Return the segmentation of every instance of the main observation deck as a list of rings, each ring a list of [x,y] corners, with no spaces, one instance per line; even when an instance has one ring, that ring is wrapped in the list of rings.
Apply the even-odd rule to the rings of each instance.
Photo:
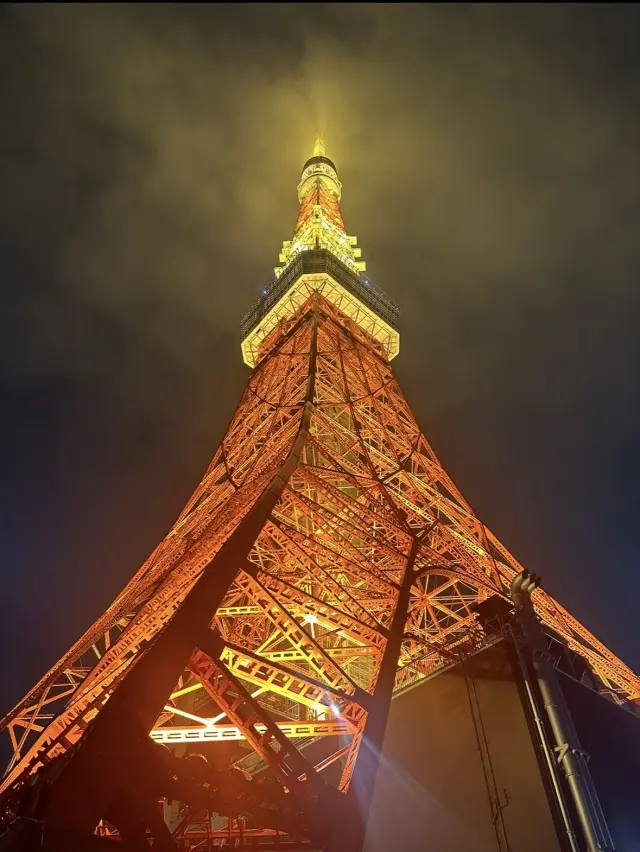
[[[317,292],[348,316],[382,345],[390,361],[399,353],[399,310],[395,304],[365,276],[354,273],[328,250],[316,249],[299,252],[278,277],[264,289],[260,297],[241,320],[242,348],[244,363],[253,368],[259,360],[259,351],[263,342],[281,320],[292,315],[302,306],[313,292]]]

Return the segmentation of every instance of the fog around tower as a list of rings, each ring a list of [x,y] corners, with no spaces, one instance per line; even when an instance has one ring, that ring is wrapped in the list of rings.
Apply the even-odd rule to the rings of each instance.
[[[181,363],[215,333],[237,334],[238,316],[268,277],[281,241],[290,236],[296,212],[295,185],[318,129],[324,133],[342,178],[348,227],[359,235],[373,277],[397,299],[407,318],[427,313],[425,299],[436,302],[452,332],[464,318],[481,321],[496,314],[517,324],[522,309],[552,325],[572,289],[581,303],[584,287],[566,279],[601,265],[600,288],[613,288],[611,262],[621,267],[628,245],[620,228],[637,196],[630,172],[636,117],[628,113],[624,90],[613,94],[606,77],[607,46],[588,43],[598,10],[575,15],[568,7],[552,15],[485,7],[285,6],[190,6],[10,7],[5,28],[5,107],[10,118],[3,218],[9,233],[25,235],[51,253],[58,287],[48,287],[37,313],[28,298],[27,325],[42,338],[38,346],[11,347],[17,371],[88,373],[98,364],[81,357],[91,325],[111,321]],[[56,310],[71,303],[78,314],[74,328],[56,321]]]
[[[453,477],[489,525],[570,609],[631,665],[640,668],[633,593],[640,591],[632,513],[639,460],[637,358],[638,271],[637,90],[637,10],[607,12],[604,6],[232,5],[25,5],[0,10],[0,86],[2,111],[0,221],[3,309],[0,315],[0,367],[6,414],[3,429],[4,572],[10,613],[3,627],[5,644],[22,648],[11,664],[16,697],[102,609],[162,536],[205,468],[247,380],[239,349],[239,320],[270,276],[282,241],[290,237],[297,215],[296,184],[317,133],[322,131],[344,186],[342,205],[348,232],[357,234],[371,278],[397,302],[402,312],[401,353],[393,365],[420,422]]]

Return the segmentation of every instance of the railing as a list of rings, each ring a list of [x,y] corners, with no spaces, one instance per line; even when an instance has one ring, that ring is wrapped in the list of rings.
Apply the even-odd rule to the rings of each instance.
[[[395,330],[399,330],[399,311],[396,305],[380,290],[373,285],[369,279],[355,274],[328,250],[321,249],[302,252],[287,266],[282,275],[264,288],[263,293],[241,320],[241,339],[245,339],[269,312],[272,308],[303,274],[314,274],[327,273],[336,281]]]

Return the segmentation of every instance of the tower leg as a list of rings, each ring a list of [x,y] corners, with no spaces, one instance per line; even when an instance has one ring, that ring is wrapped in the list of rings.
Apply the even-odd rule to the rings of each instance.
[[[317,314],[313,314],[306,388],[297,433],[290,450],[268,485],[206,568],[178,611],[126,674],[116,690],[102,706],[77,745],[71,748],[50,790],[44,808],[43,818],[46,823],[91,834],[115,797],[149,787],[149,732],[196,647],[208,638],[210,623],[235,577],[239,566],[243,565],[297,465],[308,433],[314,398],[317,349]]]
[[[329,846],[329,852],[360,852],[365,839],[366,825],[371,806],[389,712],[395,683],[395,679],[409,603],[411,586],[415,579],[414,563],[421,543],[415,538],[412,544],[391,627],[389,633],[376,685],[356,761],[346,803],[348,816],[346,823],[338,826],[338,832]]]
[[[182,606],[153,644],[133,667],[93,721],[84,737],[69,754],[67,763],[52,787],[43,817],[45,822],[67,828],[92,833],[113,798],[138,784],[144,785],[147,778],[148,733],[200,640],[208,634],[210,621],[235,576],[238,566],[247,556],[273,506],[275,495],[267,491],[258,501],[208,567]]]

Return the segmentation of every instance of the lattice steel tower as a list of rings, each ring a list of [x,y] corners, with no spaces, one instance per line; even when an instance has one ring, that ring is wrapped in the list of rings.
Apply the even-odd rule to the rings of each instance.
[[[11,740],[12,758],[1,789],[5,814],[28,813],[46,823],[85,833],[121,833],[138,849],[148,828],[160,848],[170,848],[169,833],[158,821],[154,803],[162,796],[188,802],[191,807],[181,818],[166,807],[169,828],[177,838],[196,821],[195,807],[248,818],[206,828],[208,836],[257,835],[265,842],[277,829],[306,842],[358,849],[392,694],[448,665],[456,655],[486,642],[475,606],[493,596],[510,601],[510,585],[523,568],[476,515],[442,467],[417,424],[389,365],[399,350],[399,313],[393,302],[366,277],[355,238],[346,234],[340,208],[341,182],[320,138],[302,173],[298,189],[300,209],[292,240],[284,243],[274,279],[242,321],[242,354],[252,373],[235,414],[203,478],[168,534],[106,611],[0,723]],[[640,695],[640,679],[540,588],[533,594],[534,607],[549,634],[584,659],[595,683],[619,702],[634,702]],[[198,750],[230,739],[251,748],[239,765],[253,774],[254,782],[223,772],[206,789],[187,759],[178,762],[192,774],[171,770],[172,783],[185,782],[174,797],[159,765],[171,758],[153,741]],[[325,738],[322,760],[306,759],[311,752]],[[333,816],[343,805],[345,817],[337,835]],[[275,781],[257,785],[265,764]]]

